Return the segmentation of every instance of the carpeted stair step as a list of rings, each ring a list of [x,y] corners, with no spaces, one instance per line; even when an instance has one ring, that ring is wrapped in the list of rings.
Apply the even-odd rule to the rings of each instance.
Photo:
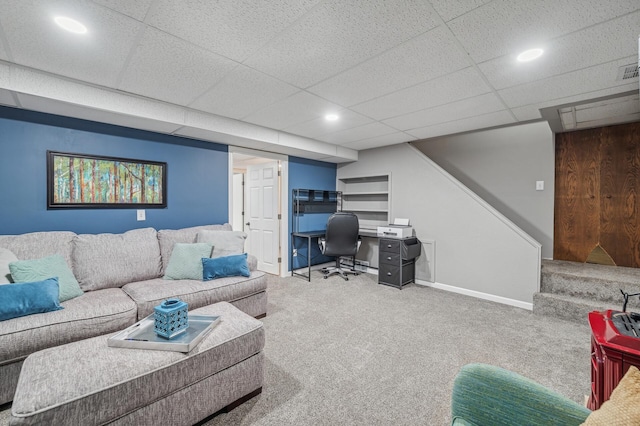
[[[542,262],[541,277],[541,293],[549,293],[561,295],[573,296],[579,299],[588,299],[598,303],[612,304],[621,310],[623,298],[620,290],[632,294],[640,292],[640,269],[589,264],[564,261],[550,261],[546,260]],[[636,296],[629,299],[628,309],[640,310],[640,297]]]
[[[579,323],[587,323],[588,319],[588,313],[594,311],[604,311],[609,309],[620,310],[622,306],[619,303],[598,301],[591,299],[563,294],[543,293],[534,293],[533,300],[533,310],[534,314],[539,315],[551,316],[568,320]]]

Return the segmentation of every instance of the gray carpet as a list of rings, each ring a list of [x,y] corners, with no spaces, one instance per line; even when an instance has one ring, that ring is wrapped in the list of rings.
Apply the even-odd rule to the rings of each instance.
[[[336,276],[323,280],[319,272],[313,272],[311,283],[299,278],[271,278],[268,292],[269,300],[268,315],[264,320],[266,332],[266,361],[263,393],[227,414],[222,414],[210,420],[206,425],[447,425],[450,420],[450,397],[453,380],[460,367],[471,362],[491,363],[523,374],[582,404],[590,386],[589,328],[586,320],[582,324],[534,315],[528,311],[412,284],[401,290],[376,284],[376,276],[364,274],[345,281]],[[6,424],[8,411],[0,412],[0,424]]]

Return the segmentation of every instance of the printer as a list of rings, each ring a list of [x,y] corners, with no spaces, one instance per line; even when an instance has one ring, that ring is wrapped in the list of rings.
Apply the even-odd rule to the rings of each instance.
[[[401,239],[413,236],[413,228],[409,224],[409,219],[396,218],[393,224],[389,224],[388,226],[377,226],[377,237],[396,238]]]

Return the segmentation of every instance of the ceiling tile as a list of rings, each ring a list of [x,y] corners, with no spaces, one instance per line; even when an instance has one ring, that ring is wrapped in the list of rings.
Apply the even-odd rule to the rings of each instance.
[[[65,1],[29,2],[3,2],[0,24],[4,31],[15,63],[92,83],[113,87],[121,69],[142,26],[141,22],[89,2]],[[83,22],[88,28],[88,33],[83,35],[74,34],[57,27],[52,18],[58,15],[65,15]]]
[[[131,17],[139,21],[143,21],[153,0],[137,0],[133,1],[129,0],[92,0],[93,2]]]
[[[340,74],[311,87],[309,91],[342,105],[349,106],[401,89],[454,72],[469,66],[470,62],[467,54],[463,51],[445,26],[440,26]]]
[[[478,66],[494,88],[501,89],[573,71],[637,54],[638,48],[638,28],[637,24],[640,20],[640,11],[608,22],[581,30],[554,40],[544,45],[545,53],[541,58],[535,61],[524,63],[518,62],[515,58],[516,54],[506,55],[483,63]]]
[[[507,110],[501,111],[451,122],[411,130],[406,132],[407,133],[414,136],[419,139],[423,139],[450,134],[458,133],[497,126],[514,123],[515,121],[512,116]]]
[[[339,0],[329,0],[322,3],[248,59],[245,63],[250,66],[302,88],[308,87],[364,61],[369,58],[408,40],[438,25],[437,17],[428,2],[420,0],[371,0],[364,2],[347,2]]]
[[[637,60],[637,56],[623,59],[541,80],[504,89],[498,92],[509,107],[514,107],[532,104],[577,95],[583,100],[594,98],[590,93],[598,90],[625,86],[628,82],[616,81],[619,66],[625,65]],[[624,91],[619,89],[618,93]]]
[[[377,147],[395,144],[411,141],[416,139],[412,136],[402,132],[397,133],[389,134],[347,143],[344,143],[343,146],[353,149],[359,150],[375,148]]]
[[[251,114],[245,117],[244,121],[267,126],[276,129],[282,129],[291,127],[299,123],[310,121],[329,113],[335,113],[343,108],[304,91],[301,91],[285,99]]]
[[[228,117],[239,119],[265,107],[275,103],[295,93],[298,89],[265,74],[247,67],[240,65],[228,74],[210,90],[192,103],[189,107]]]
[[[430,0],[430,3],[445,22],[449,21],[454,18],[464,14],[491,1],[492,0],[459,0],[455,1],[447,0]]]
[[[521,106],[523,107],[511,108],[510,110],[514,115],[518,121],[522,121],[535,120],[542,118],[540,111],[540,107],[536,105]]]
[[[405,130],[437,124],[497,111],[505,109],[504,105],[494,93],[489,93],[475,97],[465,99],[440,106],[385,120],[384,123],[401,130]]]
[[[611,2],[605,2],[598,0],[542,0],[530,1],[496,0],[471,11],[449,22],[448,25],[475,61],[480,62],[507,54],[515,53],[535,46],[545,41],[640,9],[640,3],[636,0],[619,0]]]
[[[210,88],[226,74],[234,69],[237,63],[153,28],[147,28],[128,65],[122,76],[122,81],[118,88],[126,91],[181,105],[187,105]]]
[[[206,0],[156,0],[147,17],[146,22],[151,25],[219,54],[238,61],[242,61],[317,4],[320,0],[259,0],[251,1],[223,0],[214,1]]]
[[[437,79],[431,80],[355,106],[351,109],[378,120],[381,120],[402,115],[440,105],[454,101],[479,95],[490,91],[489,87],[474,68],[470,67]]]
[[[335,112],[341,117],[336,121],[328,121],[323,117],[319,117],[313,120],[298,124],[284,129],[286,132],[312,138],[316,138],[320,136],[351,128],[361,126],[373,122],[371,119],[349,110],[343,110]]]
[[[365,125],[329,134],[317,138],[320,140],[340,145],[359,140],[366,139],[388,134],[397,133],[397,130],[378,122],[374,122]]]

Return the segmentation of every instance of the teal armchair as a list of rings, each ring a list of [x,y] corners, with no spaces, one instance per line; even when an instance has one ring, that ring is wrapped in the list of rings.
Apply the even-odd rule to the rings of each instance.
[[[463,367],[455,378],[452,397],[452,426],[528,426],[550,425],[567,426],[577,426],[584,422],[591,410],[533,381],[513,372],[497,367],[484,364],[470,364]]]

